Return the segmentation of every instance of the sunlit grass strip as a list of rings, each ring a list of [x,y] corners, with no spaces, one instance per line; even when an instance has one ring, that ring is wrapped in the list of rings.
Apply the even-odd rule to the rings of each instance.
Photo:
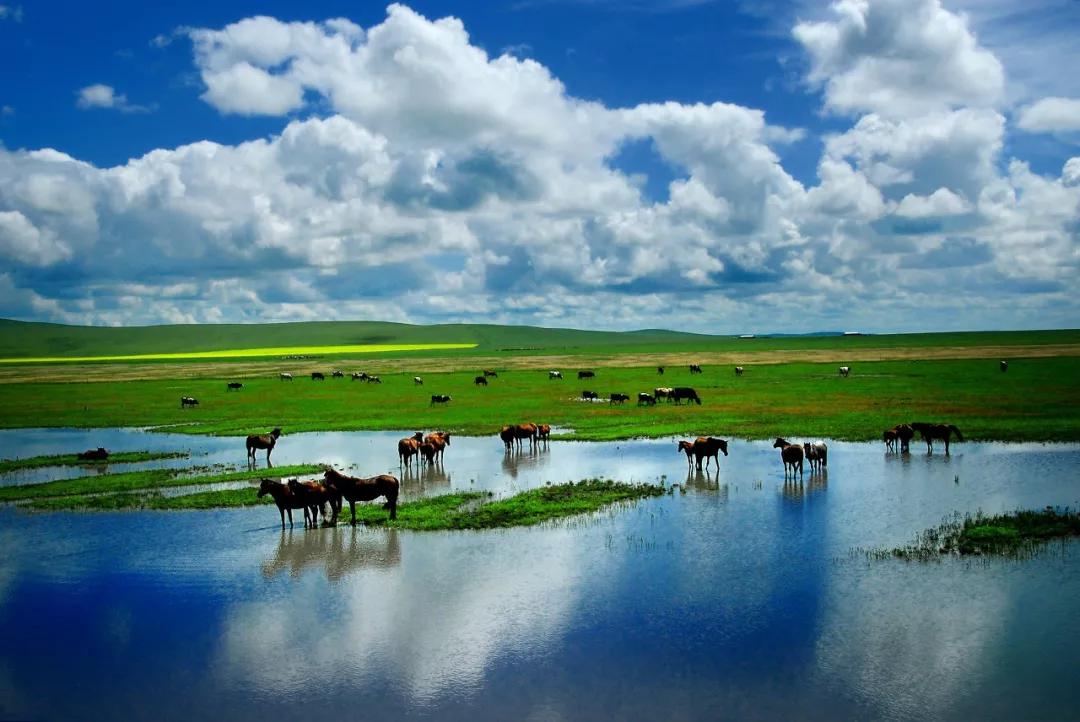
[[[1020,511],[987,517],[980,512],[962,517],[958,514],[945,520],[939,527],[918,534],[915,541],[903,547],[873,551],[869,554],[876,558],[892,557],[925,561],[951,554],[970,555],[990,554],[994,555],[1013,556],[1032,551],[1038,544],[1054,539],[1080,536],[1080,514],[1069,509],[1046,508],[1041,511]]]
[[[311,356],[336,355],[354,353],[374,353],[408,351],[451,350],[471,349],[477,347],[476,343],[430,343],[428,344],[372,344],[317,346],[276,347],[169,353],[62,357],[64,356],[0,358],[0,363],[13,364],[38,363],[181,360],[247,358],[286,356]]]
[[[156,452],[138,451],[136,452],[122,452],[110,453],[108,460],[79,460],[77,454],[70,454],[30,457],[23,459],[0,460],[0,474],[21,470],[60,466],[100,466],[151,461],[176,458],[185,458],[191,455],[187,452]]]
[[[58,496],[97,494],[114,494],[171,487],[243,481],[265,477],[277,478],[321,472],[322,466],[308,464],[287,466],[204,475],[182,475],[191,470],[179,469],[158,469],[64,480],[0,488],[0,501],[18,501]]]

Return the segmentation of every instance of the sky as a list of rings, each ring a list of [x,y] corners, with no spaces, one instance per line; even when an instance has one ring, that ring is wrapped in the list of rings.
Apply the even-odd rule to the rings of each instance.
[[[0,318],[96,325],[343,320],[500,323],[617,330],[660,328],[710,333],[889,332],[1080,327],[1080,3],[1070,0],[510,0],[384,4],[355,1],[168,3],[0,0]]]

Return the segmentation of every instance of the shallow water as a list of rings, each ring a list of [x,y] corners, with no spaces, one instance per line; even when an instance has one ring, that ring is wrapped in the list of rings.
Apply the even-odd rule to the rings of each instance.
[[[1055,543],[1031,560],[868,561],[852,547],[899,545],[951,513],[1080,504],[1080,445],[957,444],[952,455],[885,455],[880,445],[830,443],[829,472],[785,485],[778,455],[767,443],[734,441],[717,474],[689,474],[672,440],[592,443],[553,442],[538,454],[506,458],[498,439],[453,439],[441,469],[406,480],[406,496],[457,488],[512,489],[591,476],[684,483],[688,491],[552,526],[480,533],[412,533],[347,528],[281,531],[274,508],[185,513],[31,514],[0,508],[0,684],[0,717],[255,717],[288,719],[331,713],[372,718],[495,719],[969,719],[1073,718],[1080,680],[1074,661],[1079,643],[1080,545]],[[242,440],[113,432],[108,444],[71,432],[0,432],[0,457],[14,444],[51,453],[95,446],[160,450],[182,441],[209,463],[244,464]],[[290,434],[274,452],[274,462],[327,461],[368,474],[397,470],[394,434]]]

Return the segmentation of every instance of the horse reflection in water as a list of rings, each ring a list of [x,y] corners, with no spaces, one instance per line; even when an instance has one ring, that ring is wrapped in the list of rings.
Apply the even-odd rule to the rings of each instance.
[[[276,551],[263,562],[261,569],[264,578],[271,579],[287,569],[291,577],[300,577],[306,568],[324,567],[328,580],[338,581],[351,571],[370,568],[378,569],[396,567],[401,563],[401,550],[397,531],[393,529],[370,531],[354,527],[333,527],[295,534],[291,531],[282,531]]]
[[[538,467],[546,460],[550,450],[546,442],[539,442],[534,446],[529,448],[515,449],[507,449],[501,463],[502,470],[513,479],[517,478],[519,471]]]
[[[686,478],[684,485],[686,489],[692,489],[699,492],[706,492],[715,493],[721,502],[727,502],[729,497],[730,487],[728,483],[720,484],[719,471],[718,467],[714,475],[709,472],[701,469],[689,469]]]
[[[790,501],[802,501],[805,497],[817,494],[827,490],[828,474],[827,468],[815,470],[813,468],[805,479],[785,478],[782,489],[783,498]]]
[[[434,463],[421,465],[418,469],[408,467],[404,468],[401,478],[402,491],[411,496],[422,495],[440,489],[448,489],[451,485],[451,476],[445,470],[440,462],[436,460]]]

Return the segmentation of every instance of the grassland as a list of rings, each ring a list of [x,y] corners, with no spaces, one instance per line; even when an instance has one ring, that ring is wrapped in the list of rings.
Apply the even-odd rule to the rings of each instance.
[[[0,321],[0,355],[23,356],[24,362],[0,367],[0,427],[168,427],[170,431],[238,436],[280,426],[286,433],[321,430],[441,429],[472,435],[494,434],[504,424],[530,420],[562,427],[564,437],[589,440],[708,434],[747,438],[793,435],[869,441],[898,422],[917,420],[954,422],[969,439],[1080,441],[1080,330],[736,339],[659,331],[614,333],[490,326],[411,326],[402,324],[334,323],[103,329]],[[24,361],[31,354],[67,357],[108,352],[118,355],[175,353],[177,345],[217,353],[233,348],[294,347],[300,344],[475,343],[471,349],[381,353],[310,358],[179,360],[151,362],[32,364]],[[589,403],[578,400],[582,390],[636,394],[658,386],[695,386],[705,403],[700,406]],[[307,371],[335,369],[379,373],[382,385],[340,379],[312,382]],[[472,380],[485,367],[500,371],[487,387],[476,387]],[[430,406],[431,394],[450,394],[451,404]],[[180,409],[179,396],[198,397],[199,407]],[[575,379],[577,369],[594,369],[597,377],[582,382]],[[839,378],[835,368],[841,364],[853,367],[851,378]],[[548,381],[548,369],[561,369],[566,380]],[[241,392],[226,392],[227,381],[243,380]],[[690,375],[688,363],[703,363],[705,374]],[[295,382],[278,381],[279,371],[292,371]],[[999,358],[1012,361],[1008,373],[998,371]],[[747,370],[737,379],[731,369],[737,363]],[[413,375],[423,375],[424,385],[414,385]]]
[[[228,349],[187,352],[134,354],[126,355],[22,357],[0,358],[2,364],[46,364],[80,362],[177,361],[210,359],[215,360],[270,357],[313,356],[342,356],[358,354],[383,354],[393,352],[434,351],[459,350],[473,348],[475,344],[354,344],[350,345],[277,347]]]
[[[613,505],[667,493],[666,487],[649,484],[629,484],[607,480],[592,480],[547,486],[525,491],[504,499],[489,501],[489,494],[481,492],[458,492],[398,504],[397,520],[391,520],[380,504],[357,504],[357,521],[369,525],[423,531],[450,530],[474,530],[530,526],[557,519],[594,512]],[[269,497],[258,498],[253,489],[214,490],[181,496],[167,497],[155,492],[53,497],[32,501],[27,507],[37,511],[83,510],[104,511],[145,509],[158,510],[189,510],[242,507],[273,503]],[[342,512],[347,521],[349,512],[347,507]]]
[[[139,451],[135,452],[115,452],[110,454],[108,460],[80,460],[77,454],[70,454],[39,456],[17,459],[0,460],[0,474],[23,470],[61,466],[94,466],[101,467],[109,465],[152,461],[175,458],[185,458],[190,455],[185,452],[156,452]]]

